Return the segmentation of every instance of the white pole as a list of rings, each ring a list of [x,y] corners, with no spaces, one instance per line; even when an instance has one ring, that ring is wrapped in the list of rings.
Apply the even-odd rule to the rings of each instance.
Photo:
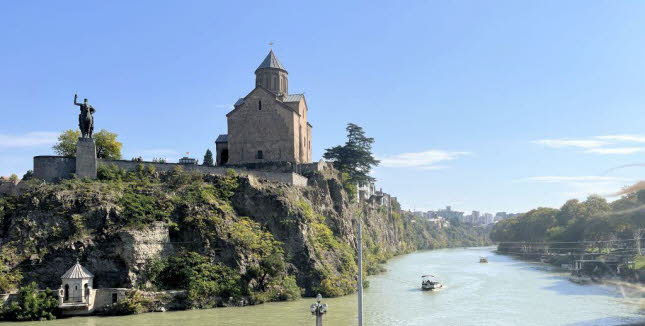
[[[359,213],[358,222],[358,326],[363,326],[363,291],[362,268],[362,222],[361,216]]]

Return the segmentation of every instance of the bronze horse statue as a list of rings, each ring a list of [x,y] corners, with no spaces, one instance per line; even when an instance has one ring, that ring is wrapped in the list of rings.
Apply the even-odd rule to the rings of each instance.
[[[84,99],[83,103],[77,103],[77,94],[75,94],[74,99],[74,105],[80,106],[79,123],[79,127],[82,134],[82,138],[92,138],[93,132],[94,127],[93,114],[95,110],[88,102],[87,98]]]

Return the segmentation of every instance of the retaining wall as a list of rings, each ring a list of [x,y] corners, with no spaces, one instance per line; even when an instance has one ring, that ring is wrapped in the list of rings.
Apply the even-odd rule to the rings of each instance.
[[[254,170],[248,170],[241,168],[214,166],[208,166],[192,164],[165,163],[151,162],[141,162],[122,160],[99,160],[99,164],[112,164],[129,171],[135,170],[140,165],[149,165],[154,166],[156,170],[165,172],[170,171],[179,165],[186,171],[193,171],[206,174],[225,175],[229,169],[232,169],[239,175],[275,182],[285,183],[297,186],[306,186],[308,179],[298,174],[291,172],[273,172]]]
[[[71,178],[75,172],[76,166],[76,159],[73,157],[51,156],[36,156],[34,159],[33,172],[34,170],[34,177],[49,182],[54,182],[63,179]]]
[[[292,172],[275,172],[256,170],[249,170],[239,167],[205,166],[201,165],[170,163],[148,162],[140,162],[124,160],[108,160],[98,159],[98,165],[107,164],[115,165],[120,168],[130,171],[134,170],[140,165],[153,165],[157,171],[167,172],[180,165],[186,171],[194,171],[206,174],[225,175],[229,169],[233,169],[239,175],[257,178],[273,182],[278,182],[298,186],[306,186],[308,179],[302,175]],[[34,177],[49,182],[55,182],[61,179],[67,179],[72,177],[75,172],[76,159],[72,157],[50,156],[36,156],[34,159]]]

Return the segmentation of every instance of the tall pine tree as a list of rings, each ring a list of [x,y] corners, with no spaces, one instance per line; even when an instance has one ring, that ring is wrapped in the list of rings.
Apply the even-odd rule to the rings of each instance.
[[[214,166],[213,155],[209,148],[207,150],[204,156],[203,163],[204,166]]]
[[[340,171],[347,174],[351,182],[358,183],[363,185],[374,180],[369,174],[372,168],[377,166],[381,161],[375,159],[372,153],[372,146],[375,138],[367,137],[361,127],[353,123],[349,123],[346,129],[348,138],[344,146],[337,146],[327,149],[323,157],[334,162],[334,166]]]

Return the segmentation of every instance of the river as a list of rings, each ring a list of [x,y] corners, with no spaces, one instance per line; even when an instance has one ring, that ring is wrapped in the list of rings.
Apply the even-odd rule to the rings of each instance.
[[[369,277],[370,287],[365,290],[364,305],[364,325],[564,325],[579,326],[600,325],[621,325],[645,321],[642,310],[644,299],[642,290],[624,288],[611,285],[578,285],[567,281],[567,274],[540,263],[529,263],[493,253],[493,248],[463,248],[424,251],[398,257],[390,260],[386,266],[389,272]],[[273,303],[247,307],[156,313],[119,317],[77,317],[42,323],[19,323],[25,325],[53,326],[57,325],[82,326],[133,325],[137,326],[202,325],[315,325],[315,319],[309,314],[309,306],[315,299],[307,298],[293,302]],[[324,325],[356,325],[356,295],[351,295],[339,298],[323,299],[329,306],[329,311],[324,318]],[[421,274],[431,273],[444,282],[444,289],[434,292],[420,291]],[[480,256],[488,256],[489,264],[477,263]]]

